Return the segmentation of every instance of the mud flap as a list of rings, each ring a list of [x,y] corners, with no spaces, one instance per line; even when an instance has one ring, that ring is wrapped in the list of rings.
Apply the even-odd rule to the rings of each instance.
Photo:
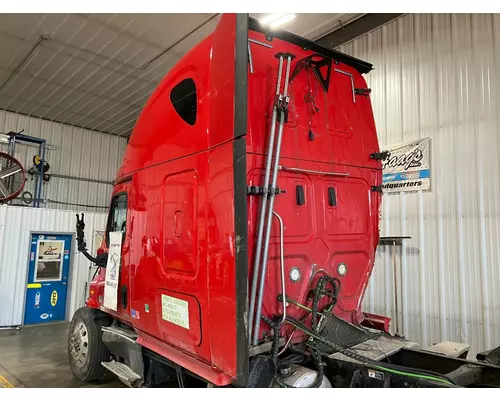
[[[274,362],[271,357],[265,356],[257,356],[252,359],[249,369],[249,374],[248,383],[247,387],[256,388],[270,388],[273,382],[274,377],[276,372],[276,367]]]
[[[331,314],[328,314],[321,320],[319,333],[323,337],[342,347],[349,347],[366,341],[375,337],[376,335],[362,329],[347,322]],[[331,353],[332,349],[325,345],[319,343],[319,351],[327,353]]]
[[[477,354],[476,359],[480,362],[482,362],[493,365],[500,366],[500,347],[495,348],[495,349],[483,352]]]

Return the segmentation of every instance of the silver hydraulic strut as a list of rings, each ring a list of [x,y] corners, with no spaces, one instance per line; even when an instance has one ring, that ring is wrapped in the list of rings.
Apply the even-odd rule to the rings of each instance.
[[[267,155],[263,186],[264,192],[262,198],[258,223],[257,225],[258,229],[252,282],[252,286],[249,309],[248,328],[248,337],[249,343],[251,343],[251,339],[257,289],[259,273],[259,265],[260,261],[266,209],[270,175],[271,164],[273,155],[275,136],[276,126],[281,85],[283,61],[283,56],[279,55],[279,61],[278,74],[274,104],[273,109],[271,126],[268,145],[268,151]]]
[[[289,100],[288,91],[288,86],[292,59],[296,57],[291,54],[280,54],[279,57],[286,57],[287,60],[283,95],[279,102],[278,109],[280,113],[280,119],[277,137],[272,176],[272,182],[269,191],[269,205],[267,210],[266,219],[265,234],[263,242],[261,268],[261,272],[259,278],[259,287],[255,314],[255,319],[253,337],[253,345],[257,345],[259,336],[260,322],[262,311],[262,305],[268,257],[269,244],[276,191],[278,171],[283,131],[285,120],[285,115],[288,111]]]

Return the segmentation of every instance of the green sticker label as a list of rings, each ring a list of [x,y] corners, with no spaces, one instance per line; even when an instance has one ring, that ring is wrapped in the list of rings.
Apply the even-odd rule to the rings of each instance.
[[[188,302],[177,298],[161,294],[162,306],[162,318],[167,321],[180,326],[184,328],[189,329],[189,311]]]

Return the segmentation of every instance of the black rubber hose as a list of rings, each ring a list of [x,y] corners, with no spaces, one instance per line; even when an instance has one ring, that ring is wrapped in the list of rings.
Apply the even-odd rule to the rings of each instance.
[[[319,335],[318,313],[319,303],[322,296],[325,295],[329,296],[331,300],[325,310],[331,310],[336,303],[338,294],[340,287],[340,282],[335,278],[325,275],[318,279],[314,292],[312,311],[312,329],[318,337]],[[316,338],[313,337],[311,347],[312,350],[311,355],[317,366],[317,376],[312,386],[316,388],[321,386],[324,378],[324,373],[322,357]],[[325,291],[325,287],[326,283],[330,283],[332,290],[331,292]]]
[[[314,294],[312,312],[312,331],[316,333],[311,336],[311,343],[306,344],[311,348],[311,357],[316,365],[317,369],[317,375],[314,382],[309,388],[317,388],[321,386],[323,382],[324,376],[323,356],[320,350],[317,342],[315,336],[319,336],[318,311],[320,299],[325,295],[331,298],[330,303],[325,307],[325,311],[330,311],[336,303],[338,294],[340,289],[340,281],[336,278],[325,275],[318,279],[316,286],[313,292]],[[270,326],[274,329],[274,333],[272,351],[272,357],[277,367],[278,365],[277,355],[279,347],[279,329],[281,325],[262,315],[262,319]],[[294,387],[281,382],[276,376],[275,378],[276,382],[282,387]],[[328,282],[331,286],[331,291],[326,291],[325,286]]]
[[[95,257],[91,256],[86,250],[81,250],[80,252],[90,261],[100,267],[105,267],[107,263],[108,253],[104,253]]]
[[[277,367],[277,357],[279,349],[279,343],[280,333],[281,323],[278,323],[263,315],[262,314],[261,319],[264,321],[272,328],[274,333],[273,336],[273,341],[271,351],[271,357],[276,367]]]
[[[99,266],[95,271],[92,278],[92,282],[94,280],[99,271],[99,267],[100,268]]]
[[[411,373],[424,374],[430,376],[438,377],[450,382],[450,384],[456,385],[454,381],[442,374],[409,367],[398,366],[370,359],[355,352],[335,344],[331,341],[320,336],[316,337],[315,331],[314,332],[298,321],[291,317],[286,316],[286,320],[287,322],[311,336],[315,338],[315,339],[331,348],[335,351],[359,362],[364,365],[369,364],[374,366],[378,366],[398,371]]]
[[[282,357],[278,362],[280,367],[281,366],[285,366],[291,364],[300,364],[304,362],[305,356],[302,354],[290,354],[290,355]],[[307,354],[307,357],[309,357],[309,354]]]
[[[272,350],[271,356],[273,360],[276,367],[277,369],[278,364],[277,359],[279,350],[279,346],[280,332],[281,324],[275,324],[273,328],[274,333],[273,337]]]
[[[312,348],[311,355],[317,365],[318,371],[318,375],[313,387],[317,387],[316,385],[321,385],[323,378],[323,369],[322,360],[323,356],[318,349],[317,343],[320,342],[337,352],[342,354],[365,365],[367,364],[375,367],[388,368],[397,371],[418,374],[424,374],[433,377],[437,377],[447,381],[452,385],[456,385],[452,380],[444,375],[437,373],[408,367],[398,366],[370,359],[344,347],[340,346],[329,340],[323,337],[319,333],[319,327],[318,314],[319,302],[322,296],[325,295],[331,298],[331,302],[325,308],[323,312],[332,310],[337,301],[338,294],[340,290],[340,282],[337,278],[333,278],[325,275],[319,279],[313,292],[312,321],[312,330],[301,322],[290,316],[285,317],[287,322],[311,336],[312,345],[309,346]],[[325,291],[326,282],[331,285],[333,291]],[[287,385],[280,383],[281,387]]]

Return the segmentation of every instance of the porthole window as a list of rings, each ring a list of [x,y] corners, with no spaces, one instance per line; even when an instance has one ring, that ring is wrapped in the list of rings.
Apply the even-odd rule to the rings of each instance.
[[[196,86],[194,80],[190,78],[187,78],[178,83],[172,90],[170,94],[170,99],[175,110],[180,117],[187,123],[192,126],[196,123],[197,103]]]

